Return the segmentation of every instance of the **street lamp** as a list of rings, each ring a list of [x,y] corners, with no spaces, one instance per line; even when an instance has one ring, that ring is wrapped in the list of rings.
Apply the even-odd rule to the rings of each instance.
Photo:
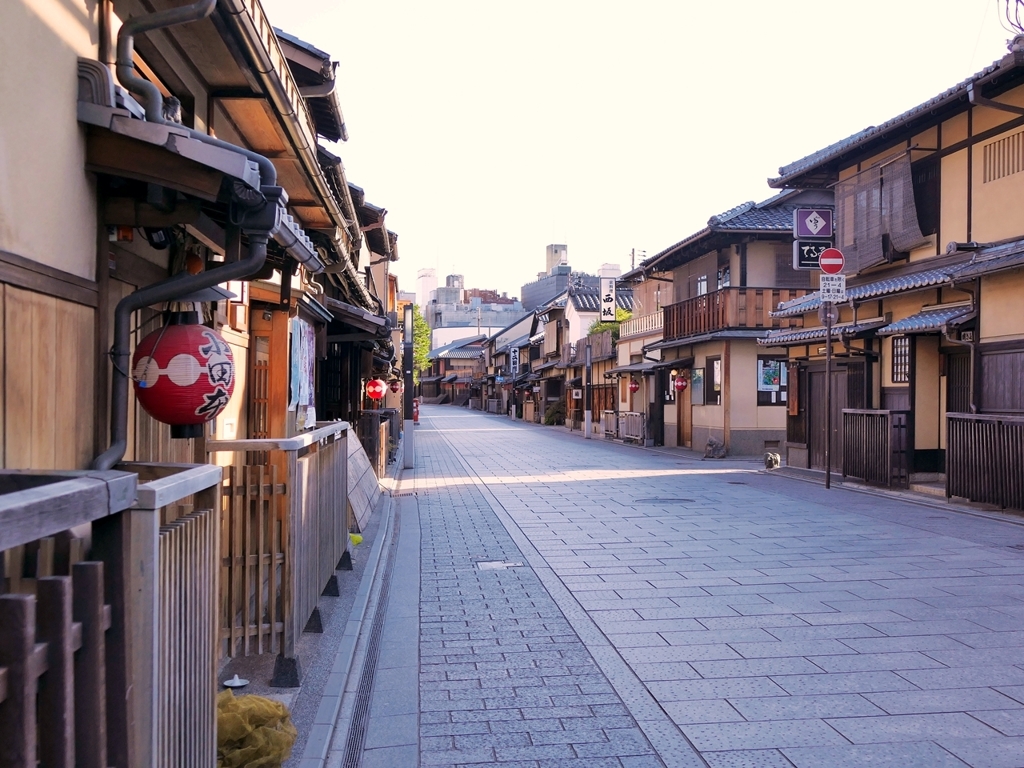
[[[403,350],[402,358],[404,385],[404,400],[403,404],[404,418],[404,454],[403,467],[411,470],[414,466],[414,415],[414,385],[413,381],[414,357],[414,306],[410,303],[404,307]]]

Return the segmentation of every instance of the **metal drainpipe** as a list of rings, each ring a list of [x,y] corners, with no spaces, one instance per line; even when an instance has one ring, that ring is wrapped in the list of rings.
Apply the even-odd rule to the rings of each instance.
[[[110,469],[122,459],[127,447],[129,344],[132,314],[139,309],[158,303],[173,301],[196,291],[229,281],[243,279],[257,273],[265,263],[269,238],[280,224],[280,204],[277,198],[268,201],[265,194],[276,184],[276,169],[267,157],[187,128],[192,138],[242,154],[259,166],[262,192],[256,193],[246,189],[238,203],[254,212],[263,209],[261,225],[248,230],[249,254],[245,259],[195,275],[182,273],[136,291],[118,302],[114,316],[114,341],[111,353],[114,370],[111,389],[111,446],[93,461],[91,468],[101,470]],[[131,19],[122,26],[118,36],[117,75],[123,86],[143,99],[148,121],[167,125],[162,113],[162,96],[156,86],[135,74],[133,61],[134,35],[202,19],[213,11],[217,0],[200,0],[194,4]],[[267,205],[273,205],[272,218],[267,218]]]
[[[111,353],[113,368],[111,403],[111,446],[93,461],[91,468],[98,470],[110,469],[122,459],[127,447],[127,418],[128,414],[129,346],[132,314],[139,309],[158,303],[172,301],[193,292],[232,280],[244,279],[261,269],[265,261],[270,232],[262,233],[249,233],[249,256],[243,260],[194,275],[183,273],[141,289],[122,299],[116,307],[114,317],[114,341]]]
[[[132,18],[123,24],[118,33],[116,73],[118,79],[128,91],[139,98],[146,112],[146,121],[163,125],[171,124],[163,117],[163,96],[155,84],[138,76],[135,71],[134,60],[134,39],[136,35],[200,20],[209,16],[215,8],[218,0],[199,0],[193,4]],[[262,185],[276,185],[277,172],[272,162],[262,155],[218,139],[207,134],[177,123],[172,124],[190,133],[190,137],[207,144],[243,154],[259,167]]]

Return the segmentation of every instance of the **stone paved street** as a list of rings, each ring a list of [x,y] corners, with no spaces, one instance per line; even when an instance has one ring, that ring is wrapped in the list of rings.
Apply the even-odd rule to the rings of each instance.
[[[408,766],[417,736],[422,766],[500,766],[504,768],[685,766],[740,767],[943,766],[1024,767],[1024,528],[1014,520],[960,512],[767,475],[752,461],[699,462],[679,452],[642,450],[444,406],[425,408],[416,434],[416,468],[402,475],[396,515],[403,544],[392,582],[390,604],[409,599],[409,583],[419,589],[419,701],[405,690],[401,737],[386,734],[394,692],[375,688],[362,764]],[[383,630],[388,642],[415,650],[417,639],[405,613],[389,615]]]

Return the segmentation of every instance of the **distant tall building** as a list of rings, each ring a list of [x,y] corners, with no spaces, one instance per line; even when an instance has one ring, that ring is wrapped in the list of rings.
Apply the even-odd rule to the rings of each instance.
[[[431,300],[432,294],[437,288],[437,274],[435,269],[429,268],[424,269],[420,269],[417,274],[416,293],[416,302],[422,311]]]
[[[546,248],[546,261],[545,274],[551,274],[554,267],[568,265],[567,248],[566,244],[549,244]]]
[[[464,277],[461,275],[447,275],[445,282],[445,286],[436,288],[436,300],[437,304],[461,304],[463,301]]]

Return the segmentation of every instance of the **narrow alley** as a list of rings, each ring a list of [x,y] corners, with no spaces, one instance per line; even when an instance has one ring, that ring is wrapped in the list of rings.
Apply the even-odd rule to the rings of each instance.
[[[415,434],[416,469],[403,471],[390,501],[391,539],[384,544],[372,620],[367,619],[327,766],[467,766],[540,767],[743,766],[1021,766],[1024,760],[1024,528],[1016,518],[973,514],[768,475],[752,461],[697,461],[679,452],[643,450],[449,407],[426,406]]]

